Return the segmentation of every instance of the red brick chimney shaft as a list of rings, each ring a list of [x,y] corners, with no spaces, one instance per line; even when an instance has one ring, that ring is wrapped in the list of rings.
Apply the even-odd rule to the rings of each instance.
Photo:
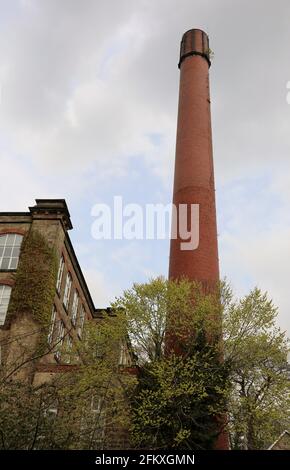
[[[175,279],[185,276],[190,279],[199,281],[206,285],[213,285],[219,278],[217,235],[213,163],[209,85],[209,75],[208,71],[210,64],[208,36],[202,31],[197,29],[193,29],[186,32],[182,38],[180,54],[180,84],[175,167],[173,202],[178,209],[178,204],[199,204],[199,244],[197,250],[181,250],[180,238],[171,240],[170,254],[169,277]]]
[[[209,70],[210,64],[209,43],[207,34],[198,29],[193,29],[186,32],[182,38],[180,54],[180,82],[176,150],[173,201],[178,211],[179,204],[199,204],[199,246],[193,250],[181,250],[181,238],[171,240],[170,250],[169,277],[173,279],[178,279],[184,276],[191,280],[201,282],[206,290],[214,287],[219,280],[219,272],[217,234],[214,179],[210,104],[209,81]],[[228,449],[228,437],[227,432],[222,430],[215,443],[215,449]],[[168,333],[167,340],[169,348],[174,340],[174,333]],[[225,416],[213,418],[219,420],[222,428],[226,420]]]

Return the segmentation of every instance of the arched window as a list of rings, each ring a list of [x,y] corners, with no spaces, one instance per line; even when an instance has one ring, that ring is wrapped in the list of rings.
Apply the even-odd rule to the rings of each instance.
[[[5,320],[8,308],[11,292],[11,287],[6,285],[1,285],[0,283],[0,325],[4,325]]]
[[[23,236],[16,234],[5,234],[0,236],[0,270],[13,270],[17,269],[18,262],[19,258],[20,248],[22,242]]]

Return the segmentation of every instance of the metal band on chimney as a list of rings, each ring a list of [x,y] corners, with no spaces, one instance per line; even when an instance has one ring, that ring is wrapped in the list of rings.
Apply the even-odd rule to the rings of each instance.
[[[210,58],[209,40],[207,35],[204,31],[197,29],[191,29],[184,33],[181,43],[180,52],[180,59],[178,65],[180,69],[181,64],[185,58],[190,56],[197,55],[205,58],[210,68],[211,63]]]

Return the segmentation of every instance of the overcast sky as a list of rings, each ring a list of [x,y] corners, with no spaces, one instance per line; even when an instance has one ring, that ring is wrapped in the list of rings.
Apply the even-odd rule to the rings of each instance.
[[[123,196],[124,202],[144,203],[171,202],[176,126],[179,71],[177,66],[181,36],[187,30],[194,27],[204,29],[209,35],[214,57],[210,73],[215,171],[218,217],[219,249],[221,273],[229,278],[238,296],[256,285],[268,292],[280,310],[279,323],[290,332],[290,153],[290,107],[286,99],[286,85],[290,78],[290,4],[288,0],[265,1],[227,0],[1,0],[0,34],[0,211],[26,211],[36,198],[61,197],[66,199],[71,213],[74,229],[70,234],[97,307],[104,307],[134,281],[145,281],[148,277],[160,274],[167,275],[169,245],[167,241],[97,241],[91,238],[92,208],[98,202],[111,204],[115,195]]]

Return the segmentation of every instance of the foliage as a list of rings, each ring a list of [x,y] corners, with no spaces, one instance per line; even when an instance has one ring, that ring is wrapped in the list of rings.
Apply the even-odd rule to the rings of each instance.
[[[104,429],[112,429],[116,434],[123,429],[129,429],[127,395],[135,383],[134,377],[122,373],[119,366],[120,343],[124,338],[124,325],[122,319],[104,315],[97,323],[87,323],[83,334],[84,340],[74,344],[73,349],[70,353],[74,358],[80,358],[71,372],[57,373],[45,383],[31,385],[13,378],[9,382],[0,380],[0,448],[5,449],[96,449],[105,447],[105,438]]]
[[[43,338],[46,338],[50,319],[52,306],[55,293],[55,288],[57,273],[57,257],[54,248],[50,247],[45,237],[39,231],[31,229],[24,238],[21,249],[21,253],[19,265],[15,277],[15,285],[12,292],[8,313],[8,318],[16,314],[32,314],[34,319],[38,322],[42,329],[43,334],[40,340],[42,348],[44,344]]]
[[[180,446],[189,445],[209,448],[212,444],[204,438],[203,445],[197,438],[197,427],[188,428],[188,422],[195,412],[191,407],[191,398],[199,404],[199,395],[184,394],[182,405],[172,397],[179,394],[178,387],[181,383],[189,389],[193,378],[196,386],[197,370],[199,383],[216,386],[219,393],[207,396],[215,399],[215,412],[223,411],[226,397],[229,434],[232,448],[255,449],[267,448],[290,423],[289,407],[289,367],[286,361],[289,344],[285,334],[276,325],[277,310],[267,295],[256,288],[240,300],[236,300],[228,283],[222,282],[216,293],[204,294],[199,285],[184,279],[177,283],[158,278],[146,284],[135,284],[114,303],[114,307],[125,309],[127,316],[127,328],[139,355],[141,370],[141,377],[137,395],[133,400],[133,431],[136,444],[144,446]],[[207,375],[207,370],[200,369],[202,362],[196,360],[197,350],[202,356],[204,349],[197,341],[206,332],[207,344],[215,358],[224,356],[224,363],[212,361],[211,366],[217,365],[216,374]],[[166,357],[165,340],[173,345],[172,352],[178,351],[181,356],[171,369],[168,365],[174,357]],[[219,341],[222,330],[221,319],[223,319],[224,342]],[[192,369],[192,377],[184,376],[184,371]],[[184,402],[190,411],[188,415],[183,410]],[[167,383],[162,378],[162,370],[168,379]],[[192,360],[197,367],[191,369]],[[175,371],[172,379],[169,370]],[[212,436],[212,430],[208,427],[208,432]],[[172,332],[167,337],[166,330]],[[224,383],[218,382],[222,376]]]
[[[33,442],[35,438],[35,431],[37,423],[37,418],[40,413],[42,405],[41,394],[36,394],[34,388],[29,384],[17,381],[2,384],[0,391],[0,397],[1,401],[0,410],[0,449],[11,449],[15,448],[22,449],[29,449],[33,448]]]
[[[49,382],[35,385],[20,382],[13,376],[9,382],[0,380],[0,447],[15,449],[95,449],[108,447],[113,434],[130,429],[135,447],[141,448],[212,449],[220,429],[220,417],[228,416],[228,428],[232,449],[266,449],[290,423],[289,408],[289,372],[286,367],[286,358],[289,346],[286,336],[276,325],[277,310],[266,295],[256,288],[240,300],[236,300],[229,285],[223,282],[216,292],[205,293],[199,285],[183,279],[178,282],[157,278],[145,284],[135,284],[111,305],[115,315],[105,313],[95,322],[87,322],[81,341],[74,341],[72,350],[61,352],[72,356],[73,373],[56,374]],[[119,365],[120,347],[127,338],[139,358],[139,374],[138,381],[131,375],[123,372]],[[32,236],[43,264],[53,259],[42,245]],[[38,273],[43,280],[45,272],[52,273],[32,263],[30,274]],[[32,294],[31,290],[20,312],[29,311]],[[19,283],[29,287],[24,275],[24,268],[20,266]],[[32,307],[36,319],[40,313],[40,304]],[[16,292],[13,309],[20,299]],[[221,342],[222,320],[225,339]],[[24,245],[27,254],[26,263],[29,259],[29,249]],[[40,320],[40,326],[47,324],[45,318]],[[105,426],[108,440],[102,435]],[[44,304],[50,298],[43,295]],[[6,377],[3,367],[0,376]],[[32,283],[37,289],[37,279]]]
[[[224,302],[224,320],[225,354],[227,359],[231,364],[231,380],[233,385],[229,403],[229,427],[232,447],[247,449],[265,449],[274,441],[283,430],[289,428],[290,422],[290,408],[289,393],[290,389],[289,374],[287,367],[287,353],[289,349],[289,344],[285,334],[276,324],[277,310],[267,295],[256,288],[239,301],[234,300],[231,290],[227,287],[227,296]]]
[[[126,313],[127,329],[133,345],[139,353],[141,370],[138,388],[132,400],[132,431],[136,447],[156,448],[199,449],[212,447],[220,430],[220,425],[215,417],[224,412],[227,389],[227,365],[221,361],[220,335],[221,331],[220,316],[220,308],[219,293],[213,292],[206,295],[199,284],[183,279],[178,282],[157,278],[146,284],[136,284],[114,303],[114,309],[124,309]]]
[[[221,364],[215,349],[205,342],[205,337],[202,341],[197,342],[195,350],[187,357],[172,355],[150,364],[142,369],[138,388],[132,402],[133,413],[132,422],[133,435],[137,447],[154,449],[171,448],[186,450],[191,449],[212,449],[220,431],[218,420],[213,417],[220,415],[225,409],[225,401],[227,393],[227,370],[225,364]]]
[[[207,331],[208,335],[213,337],[221,332],[219,319],[221,315],[219,297],[219,293],[204,294],[200,285],[183,278],[179,282],[169,281],[159,277],[144,284],[135,283],[131,289],[125,290],[122,296],[116,299],[112,306],[114,310],[119,312],[124,311],[127,331],[129,335],[134,349],[138,356],[140,365],[161,359],[164,355],[166,339],[166,331],[174,332],[174,340],[177,347],[189,353],[191,346],[195,344],[197,332]]]
[[[213,50],[209,48],[207,52],[207,54],[210,60],[212,61],[214,58],[215,54]]]

